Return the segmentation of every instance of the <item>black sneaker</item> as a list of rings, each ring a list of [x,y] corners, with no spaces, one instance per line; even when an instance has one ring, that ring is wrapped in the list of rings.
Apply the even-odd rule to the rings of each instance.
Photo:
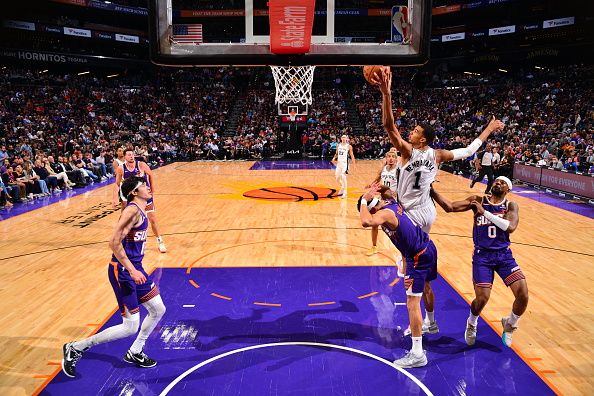
[[[76,376],[76,372],[75,368],[77,363],[82,356],[83,352],[78,350],[73,347],[72,342],[63,345],[63,358],[61,364],[63,372],[69,377],[73,378]]]
[[[124,361],[129,363],[134,364],[138,367],[144,368],[148,368],[156,366],[157,362],[149,357],[142,351],[139,353],[132,353],[129,349],[124,357]]]

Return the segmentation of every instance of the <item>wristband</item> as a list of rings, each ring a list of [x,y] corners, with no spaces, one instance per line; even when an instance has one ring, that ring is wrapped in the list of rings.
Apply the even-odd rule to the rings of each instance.
[[[368,205],[368,203],[366,199],[362,198],[361,201],[361,205],[369,206]]]

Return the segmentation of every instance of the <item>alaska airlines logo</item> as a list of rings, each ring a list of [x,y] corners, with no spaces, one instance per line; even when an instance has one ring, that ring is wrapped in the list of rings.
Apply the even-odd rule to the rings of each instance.
[[[290,202],[309,201],[315,201],[336,198],[338,195],[336,189],[321,187],[308,187],[286,186],[284,187],[278,187],[262,188],[248,191],[243,193],[244,197],[253,199]]]

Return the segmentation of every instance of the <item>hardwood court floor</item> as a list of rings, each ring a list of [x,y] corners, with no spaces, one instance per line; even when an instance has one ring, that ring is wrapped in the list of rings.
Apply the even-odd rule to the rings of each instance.
[[[172,164],[156,171],[157,188],[155,199],[162,230],[169,250],[167,254],[159,254],[153,237],[147,243],[145,268],[198,266],[215,267],[389,265],[394,250],[380,232],[379,243],[383,253],[369,258],[363,255],[370,244],[370,233],[360,226],[355,204],[360,191],[377,173],[380,163],[376,161],[360,161],[349,177],[349,198],[294,202],[257,200],[243,197],[244,192],[264,188],[289,186],[312,187],[337,187],[331,170],[250,171],[251,162],[218,163],[212,162]],[[116,304],[105,272],[110,255],[107,241],[119,212],[106,213],[114,186],[110,185],[70,199],[0,222],[0,351],[0,395],[31,395],[59,366],[64,341],[85,337],[113,312]],[[590,350],[594,343],[593,285],[594,271],[594,220],[512,194],[510,198],[520,204],[520,226],[512,236],[514,254],[528,279],[530,298],[529,306],[514,337],[514,349],[556,390],[568,395],[594,393],[594,366]],[[432,238],[438,247],[440,274],[468,301],[472,300],[471,261],[472,214],[446,214],[438,209],[438,217],[432,231]],[[510,312],[512,294],[497,280],[483,316],[500,332],[499,319]],[[470,191],[467,180],[441,171],[435,187],[452,199],[482,192],[482,185]]]

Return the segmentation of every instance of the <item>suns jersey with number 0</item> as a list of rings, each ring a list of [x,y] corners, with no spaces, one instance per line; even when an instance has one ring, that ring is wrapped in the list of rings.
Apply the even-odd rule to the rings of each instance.
[[[473,235],[474,247],[487,250],[496,250],[505,249],[509,247],[511,243],[509,237],[509,233],[492,224],[493,223],[482,215],[476,215],[474,220]],[[496,216],[503,217],[508,211],[509,200],[505,199],[499,204],[492,204],[487,197],[483,197],[482,201],[482,205],[486,211],[490,212]]]
[[[337,161],[338,163],[346,165],[348,161],[349,149],[350,145],[348,144],[343,144],[341,143],[337,145]]]
[[[147,215],[133,202],[128,204],[128,207],[133,206],[136,208],[142,219],[141,224],[132,228],[124,238],[121,243],[122,243],[126,255],[131,262],[136,265],[141,264],[144,256],[145,243],[147,238],[148,226],[149,223]],[[121,264],[113,254],[112,257],[112,261],[116,262]]]
[[[382,168],[380,178],[381,184],[391,189],[395,194],[397,191],[397,177],[398,165],[394,165],[393,169],[389,169],[388,164]]]
[[[423,151],[412,148],[410,160],[405,164],[401,164],[398,170],[398,183],[397,188],[398,196],[398,200],[406,210],[413,207],[422,206],[431,202],[430,193],[431,184],[434,180],[438,170],[436,158],[435,150],[430,147]]]

